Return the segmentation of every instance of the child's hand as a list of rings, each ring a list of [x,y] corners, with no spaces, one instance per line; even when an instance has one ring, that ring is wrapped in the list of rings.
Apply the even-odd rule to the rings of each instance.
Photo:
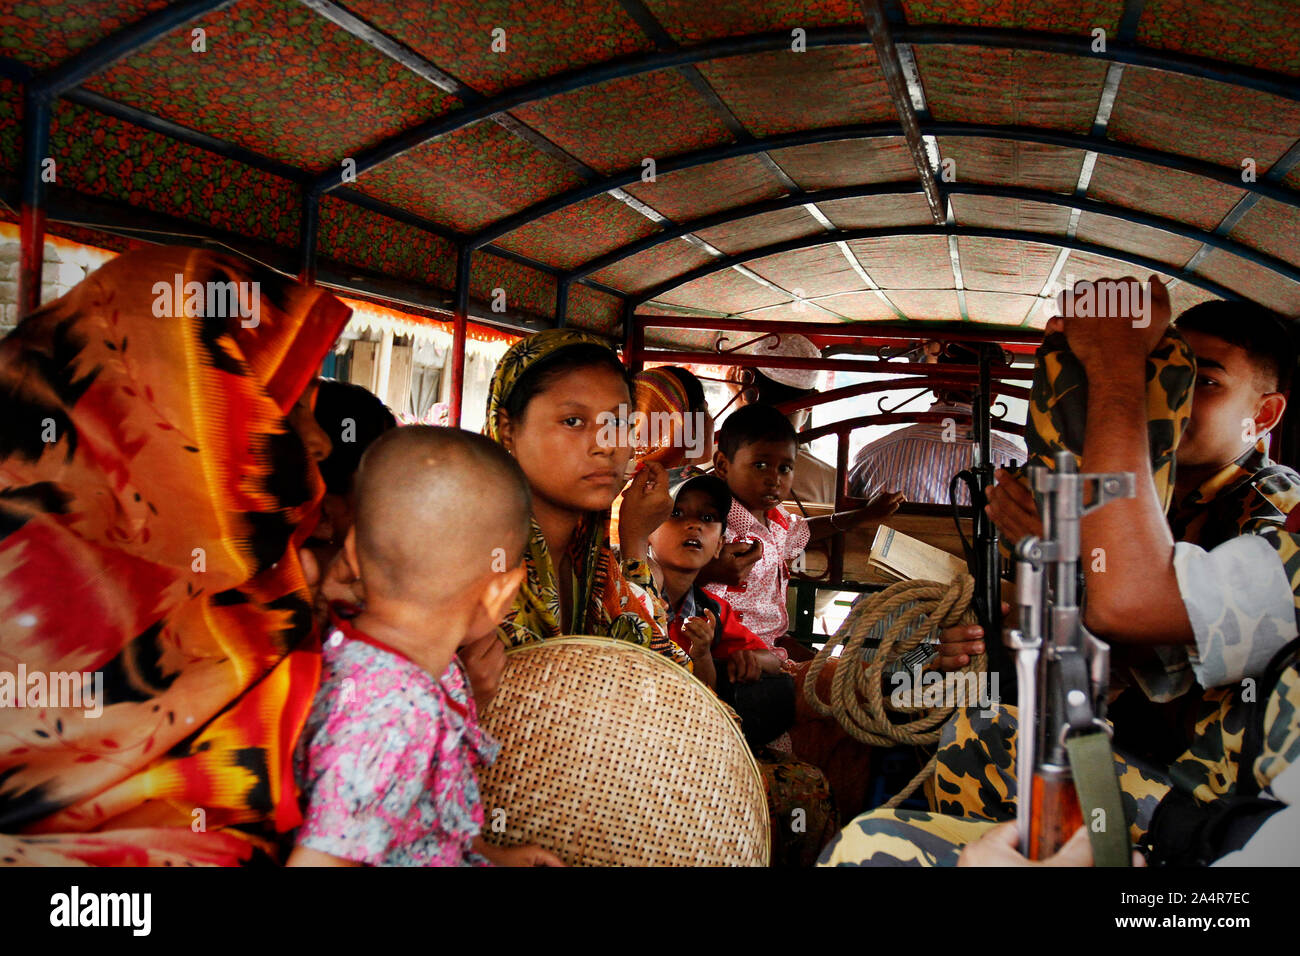
[[[756,539],[752,541],[738,541],[724,544],[720,557],[709,562],[701,571],[697,579],[697,583],[716,583],[731,587],[737,587],[744,584],[751,569],[762,558],[763,544],[761,540]]]
[[[756,651],[743,649],[735,652],[727,661],[728,674],[732,683],[747,683],[759,680],[762,674],[762,666]]]
[[[691,617],[684,622],[682,628],[683,632],[689,639],[691,644],[689,653],[692,659],[696,660],[710,655],[717,622],[715,615],[706,607],[703,612],[704,617]]]
[[[905,500],[903,492],[890,492],[879,495],[860,511],[860,518],[855,518],[855,525],[860,526],[880,522],[893,515]]]
[[[649,536],[672,514],[673,500],[668,489],[668,475],[661,463],[647,461],[624,492],[619,511],[619,531],[620,549],[624,558],[644,559],[647,553]]]
[[[564,863],[553,854],[537,846],[527,846],[504,848],[493,848],[490,858],[495,865],[510,867],[565,867]]]

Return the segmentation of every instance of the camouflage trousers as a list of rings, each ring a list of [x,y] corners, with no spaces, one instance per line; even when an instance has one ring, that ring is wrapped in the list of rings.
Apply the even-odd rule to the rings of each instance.
[[[996,705],[990,710],[960,708],[942,729],[935,776],[926,784],[934,812],[875,810],[855,818],[823,852],[819,866],[954,866],[964,845],[982,836],[999,823],[1016,819],[1018,791],[1015,773],[1018,729],[1017,707]],[[1141,842],[1157,805],[1169,788],[1169,783],[1132,765],[1117,755],[1115,761],[1125,813],[1133,842]]]
[[[818,866],[893,866],[938,867],[955,866],[961,850],[996,826],[996,822],[968,817],[959,817],[921,811],[897,810],[876,810],[861,815],[849,823],[823,851]]]
[[[1015,774],[1018,737],[1018,712],[1015,706],[994,705],[989,711],[972,708],[959,709],[942,729],[935,775],[927,785],[931,807],[939,813],[992,822],[1015,820],[1019,792]],[[1133,842],[1142,842],[1156,807],[1170,788],[1170,781],[1162,775],[1136,765],[1116,753],[1115,770],[1120,784],[1121,798]]]
[[[1001,707],[984,717],[979,710],[959,710],[944,728],[930,798],[940,812],[876,810],[859,816],[843,829],[822,854],[819,865],[954,866],[962,848],[1000,822],[1014,820],[1018,793],[1015,775],[1017,725],[1014,707]],[[1154,809],[1172,785],[1191,794],[1199,803],[1209,804],[1236,791],[1246,712],[1236,691],[1218,687],[1204,694],[1190,745],[1169,769],[1168,780],[1116,757],[1116,772],[1133,843],[1144,843]],[[1262,751],[1250,770],[1261,790],[1300,758],[1300,666],[1287,668],[1264,706]]]

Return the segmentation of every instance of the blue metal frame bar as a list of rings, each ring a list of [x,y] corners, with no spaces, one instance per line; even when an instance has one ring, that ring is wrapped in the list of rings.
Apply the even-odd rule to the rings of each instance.
[[[902,137],[903,131],[897,123],[880,123],[867,125],[838,126],[783,134],[709,147],[657,162],[657,176],[764,151],[842,140],[878,137]],[[476,245],[489,243],[535,220],[604,193],[640,181],[642,170],[639,165],[610,175],[599,182],[585,184],[539,202],[486,227],[469,238]]]
[[[507,90],[473,106],[422,122],[355,156],[358,175],[409,150],[493,116],[533,102],[614,80],[729,57],[788,49],[788,31],[724,38],[699,45],[622,58],[574,70]],[[901,26],[894,29],[894,43],[976,45],[1050,52],[1109,62],[1126,63],[1267,92],[1291,100],[1300,101],[1300,83],[1284,75],[1243,67],[1234,67],[1203,58],[1180,56],[1119,43],[1107,44],[1106,52],[1093,52],[1090,38],[1023,30]],[[816,28],[807,32],[807,47],[865,46],[874,42],[869,30],[857,28]],[[342,184],[341,171],[330,171],[317,181],[319,188],[328,192]]]
[[[360,16],[331,0],[297,0],[304,6],[333,23],[345,32],[378,51],[437,88],[458,98],[467,106],[476,106],[486,99],[484,95]],[[584,179],[598,178],[599,173],[526,124],[502,112],[491,119],[501,127],[553,158]]]
[[[1214,248],[1222,248],[1219,238],[1229,234],[1258,202],[1261,197],[1259,193],[1249,193],[1241,198],[1224,217],[1207,238],[1203,239],[1203,246],[1183,265],[1186,270],[1195,270]],[[1296,141],[1281,158],[1274,162],[1262,179],[1270,183],[1280,183],[1300,162],[1300,141]]]
[[[73,89],[62,95],[65,100],[195,147],[200,148],[251,167],[303,185],[310,184],[314,177],[311,173],[231,143],[108,98],[86,89]]]
[[[678,72],[696,91],[735,137],[742,141],[752,139],[752,135],[699,70],[696,65],[678,67]],[[681,48],[641,0],[616,0],[620,6],[660,51],[675,50]],[[757,154],[757,159],[780,181],[783,187],[795,193],[801,189],[766,152]]]
[[[299,280],[310,285],[315,283],[316,261],[319,218],[320,194],[307,188],[304,192],[300,223]]]
[[[576,279],[598,272],[625,259],[687,234],[763,214],[813,203],[831,202],[841,199],[888,195],[909,195],[921,193],[919,184],[907,183],[884,183],[867,186],[840,187],[801,193],[756,202],[678,224],[613,250],[568,271],[566,276]]]
[[[1174,169],[1220,182],[1248,192],[1255,192],[1289,206],[1300,208],[1300,193],[1267,181],[1267,176],[1253,183],[1241,182],[1239,169],[1218,166],[1179,155],[1126,144],[1102,138],[1027,127],[933,122],[919,124],[922,135],[998,139],[1051,145],[1131,159],[1162,168]],[[658,174],[680,171],[754,153],[832,141],[898,137],[904,135],[899,124],[883,123],[820,128],[711,147],[664,160],[658,164]],[[475,247],[495,242],[507,234],[549,214],[639,180],[641,172],[640,166],[615,173],[597,182],[584,184],[539,202],[489,225],[468,239]]]
[[[126,105],[85,89],[75,89],[63,94],[64,99],[189,145],[194,146],[309,188],[316,178],[314,174],[166,119]],[[354,204],[380,215],[412,226],[456,243],[464,242],[465,235],[433,221],[406,211],[353,189],[340,188],[329,194],[334,198]],[[549,275],[560,275],[562,270],[492,245],[486,245],[481,250]],[[584,278],[575,278],[582,284],[607,294],[623,298],[628,294],[604,284]],[[0,65],[18,63],[0,57]]]
[[[171,215],[132,207],[123,202],[88,196],[65,186],[48,185],[47,222],[67,224],[162,245],[182,244],[202,246],[243,255],[287,275],[295,275],[301,266],[299,247],[287,248]],[[455,300],[451,289],[441,289],[317,255],[316,284],[352,296],[448,322]],[[526,335],[548,325],[542,318],[518,313],[497,314],[470,306],[469,321]],[[20,184],[18,176],[0,177],[0,197],[17,209]]]
[[[556,284],[555,325],[560,328],[567,326],[567,316],[570,285],[571,280],[561,276]]]
[[[1289,263],[1216,234],[1180,222],[1076,196],[1028,188],[958,183],[944,185],[947,196],[968,195],[1039,202],[1098,214],[1157,229],[1175,235],[1214,246],[1300,282],[1300,268]],[[761,201],[679,224],[606,253],[563,274],[566,278],[578,280],[640,253],[687,234],[774,211],[812,203],[832,202],[837,200],[887,195],[912,195],[920,192],[919,185],[906,183],[885,183],[866,186],[840,187]]]
[[[1131,45],[1136,40],[1138,25],[1143,14],[1146,0],[1124,0],[1123,9],[1117,31],[1120,42]]]
[[[1177,154],[1154,150],[1087,135],[1071,134],[1031,127],[952,123],[931,123],[923,126],[923,131],[932,135],[974,138],[990,138],[1057,146],[1130,159],[1211,179],[1244,191],[1257,193],[1289,206],[1300,208],[1300,192],[1273,185],[1264,177],[1253,183],[1242,182],[1239,167],[1223,167]]]
[[[1052,245],[1103,256],[1176,278],[1204,289],[1224,299],[1237,300],[1243,298],[1239,294],[1207,279],[1162,262],[1114,248],[1070,239],[1056,235],[1016,230],[938,226],[846,230],[795,239],[750,250],[705,264],[636,294],[636,302],[645,303],[692,281],[755,259],[841,241],[910,236],[948,236],[1003,239]]]

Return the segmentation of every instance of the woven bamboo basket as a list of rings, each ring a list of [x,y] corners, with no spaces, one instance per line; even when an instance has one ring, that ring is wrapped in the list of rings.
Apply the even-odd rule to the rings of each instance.
[[[497,695],[483,714],[483,726],[502,746],[497,761],[480,773],[486,840],[504,846],[539,844],[571,865],[608,866],[767,866],[770,853],[769,819],[762,777],[737,725],[711,691],[687,671],[658,654],[626,642],[594,637],[566,637],[511,650]]]

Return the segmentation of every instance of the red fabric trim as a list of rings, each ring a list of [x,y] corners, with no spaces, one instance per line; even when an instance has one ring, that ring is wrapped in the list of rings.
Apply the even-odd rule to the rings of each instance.
[[[1300,507],[1296,507],[1289,513],[1284,526],[1284,530],[1291,533],[1300,533]]]
[[[354,640],[395,655],[407,661],[417,668],[424,669],[399,650],[376,640],[352,625],[351,620],[360,613],[360,609],[354,605],[336,601],[331,603],[330,614],[330,635],[334,629],[339,630],[347,639]],[[456,701],[441,683],[441,678],[436,678],[449,706],[464,719],[469,720],[468,708]]]

